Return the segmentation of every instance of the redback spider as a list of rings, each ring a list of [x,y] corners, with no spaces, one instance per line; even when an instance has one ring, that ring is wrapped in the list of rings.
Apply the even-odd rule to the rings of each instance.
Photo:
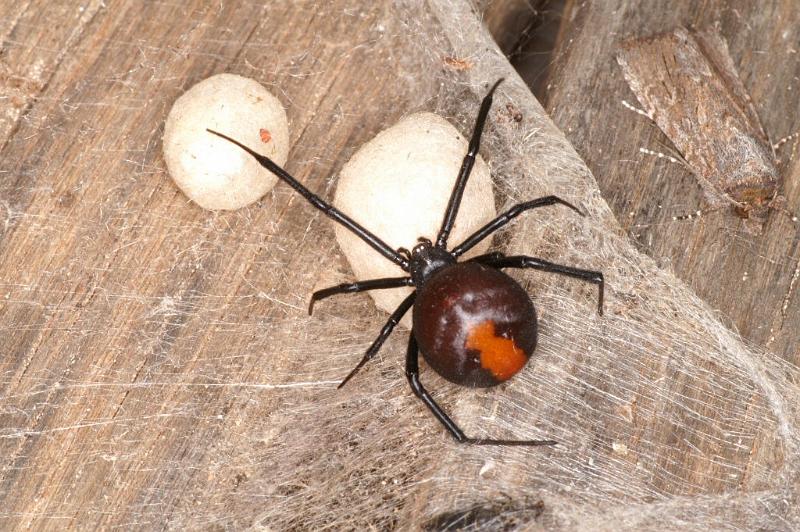
[[[535,309],[529,296],[518,283],[500,270],[504,268],[530,268],[564,275],[597,284],[599,290],[598,311],[602,315],[604,283],[603,273],[564,266],[529,256],[506,256],[497,252],[481,255],[460,263],[457,258],[523,212],[540,207],[561,204],[583,215],[575,206],[555,196],[548,196],[517,204],[478,230],[452,249],[447,249],[447,241],[455,220],[466,184],[478,153],[481,136],[499,79],[483,99],[469,145],[450,197],[436,243],[421,237],[411,252],[402,248],[395,250],[345,214],[312,193],[273,161],[231,138],[215,131],[208,131],[237,145],[298,192],[316,208],[357,235],[379,253],[407,272],[409,276],[375,279],[342,284],[313,293],[309,306],[309,315],[316,301],[337,294],[410,286],[417,288],[395,310],[361,360],[338,386],[346,384],[366,362],[373,358],[397,324],[413,305],[413,325],[406,357],[406,375],[413,391],[458,442],[481,445],[555,445],[553,440],[505,440],[469,438],[434,400],[419,380],[418,355],[420,348],[426,361],[437,373],[456,384],[473,387],[490,387],[505,381],[522,369],[532,354],[537,340],[537,322]]]

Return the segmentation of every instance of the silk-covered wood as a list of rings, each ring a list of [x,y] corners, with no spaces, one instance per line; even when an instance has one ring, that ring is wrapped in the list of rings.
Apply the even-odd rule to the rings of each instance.
[[[678,275],[724,315],[743,336],[794,363],[800,362],[800,308],[797,278],[800,271],[800,226],[790,218],[800,211],[800,173],[797,132],[800,127],[798,37],[793,33],[800,20],[794,1],[757,3],[722,0],[710,2],[568,2],[563,16],[559,42],[553,52],[552,75],[542,84],[534,72],[528,72],[531,81],[548,87],[543,95],[548,111],[591,168],[605,197],[622,225],[641,250]],[[691,170],[665,159],[641,152],[640,148],[679,157],[669,141],[653,122],[623,106],[623,101],[639,106],[615,58],[626,39],[647,37],[673,30],[680,25],[701,29],[712,27],[726,40],[736,68],[768,136],[777,149],[786,213],[771,209],[762,234],[752,234],[730,209],[718,209],[697,219],[672,220],[712,208]]]
[[[0,107],[0,528],[134,528],[411,529],[459,525],[637,529],[677,522],[708,528],[778,529],[797,522],[798,417],[796,368],[742,344],[688,288],[631,247],[597,189],[595,180],[492,43],[472,4],[461,0],[417,2],[150,2],[110,0],[76,4],[32,0],[0,6]],[[603,271],[606,276],[605,316],[596,316],[596,287],[543,275],[510,272],[533,297],[540,312],[539,345],[528,365],[506,384],[484,392],[452,386],[422,366],[426,388],[476,437],[554,438],[559,446],[524,450],[457,446],[409,391],[402,369],[408,331],[396,331],[377,358],[341,391],[335,386],[360,358],[387,319],[365,296],[331,298],[307,315],[308,296],[316,289],[354,280],[326,218],[281,184],[254,206],[231,213],[209,213],[188,202],[169,179],[161,155],[162,126],[172,102],[196,82],[218,72],[232,72],[262,81],[287,106],[292,147],[286,169],[321,197],[332,198],[338,171],[360,145],[414,110],[444,114],[462,133],[470,131],[481,96],[496,79],[503,77],[481,151],[490,160],[499,206],[555,193],[579,207],[587,217],[555,208],[519,219],[494,242],[498,249]],[[565,129],[596,135],[590,102],[614,100],[583,90],[589,77],[563,86],[562,103],[583,119]],[[587,35],[600,49],[615,33],[605,26]],[[738,64],[756,102],[771,101],[750,79]],[[759,258],[783,274],[795,266]],[[796,188],[785,179],[790,206]],[[762,115],[766,130],[773,131],[774,119]],[[733,21],[740,8],[721,12]]]

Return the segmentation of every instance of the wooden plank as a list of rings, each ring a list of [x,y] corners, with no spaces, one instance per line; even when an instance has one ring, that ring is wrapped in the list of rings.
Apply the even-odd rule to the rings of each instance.
[[[212,447],[247,416],[245,405],[254,400],[262,417],[277,408],[278,396],[269,393],[270,386],[309,381],[323,383],[297,387],[312,405],[325,381],[343,374],[350,363],[353,342],[360,347],[383,319],[372,309],[365,330],[347,331],[352,324],[343,318],[332,331],[332,344],[319,343],[329,329],[324,320],[305,317],[305,303],[317,279],[346,271],[340,256],[330,255],[331,226],[286,189],[279,187],[257,205],[232,213],[210,213],[189,204],[166,175],[160,152],[164,120],[173,100],[194,83],[216,72],[230,71],[264,80],[286,104],[291,124],[292,162],[287,166],[312,189],[330,195],[332,173],[357,146],[414,105],[407,94],[387,89],[398,79],[390,37],[371,47],[385,33],[386,5],[367,9],[341,2],[322,7],[313,2],[269,5],[205,2],[149,3],[132,2],[94,3],[89,13],[70,3],[30,2],[9,26],[5,58],[14,74],[5,87],[41,68],[41,77],[21,87],[29,92],[10,102],[11,132],[2,152],[0,272],[3,334],[2,487],[3,527],[46,527],[56,515],[59,523],[94,527],[136,522],[148,528],[170,520],[170,507],[206,491],[207,478],[195,479],[195,467],[185,468],[180,463],[210,464]],[[319,362],[293,358],[290,353],[311,349],[315,345]],[[237,420],[217,418],[234,407]],[[369,309],[366,299],[354,303],[361,313]],[[218,477],[224,483],[244,472]],[[331,354],[347,355],[330,364]]]
[[[41,1],[3,9],[4,58],[15,57],[10,72],[36,72],[37,57],[49,61],[45,77],[28,89],[0,150],[0,467],[0,527],[5,528],[295,528],[409,529],[466,518],[485,525],[510,522],[586,528],[592,523],[661,523],[696,493],[706,501],[691,522],[773,526],[792,516],[778,487],[795,486],[799,426],[790,393],[796,390],[797,370],[749,351],[681,284],[629,247],[583,164],[494,47],[468,2],[379,3],[365,7],[359,0],[291,3],[157,2],[116,1],[95,2],[83,10]],[[470,433],[556,438],[563,444],[549,451],[454,446],[410,393],[403,377],[404,334],[393,335],[379,358],[342,392],[335,389],[386,319],[365,296],[326,302],[309,318],[304,309],[311,290],[352,278],[326,220],[282,186],[253,206],[233,213],[208,213],[187,202],[166,175],[160,152],[162,125],[172,101],[194,83],[222,70],[247,75],[266,83],[287,106],[293,147],[286,167],[314,191],[331,198],[336,172],[360,144],[404,115],[417,110],[438,111],[467,133],[487,83],[505,75],[484,141],[502,204],[554,192],[582,206],[586,219],[555,209],[540,217],[521,219],[497,242],[501,249],[604,270],[609,280],[605,318],[594,315],[595,290],[579,283],[520,273],[517,278],[536,296],[542,335],[534,364],[506,387],[482,391],[457,389],[426,371],[424,381]],[[448,65],[447,57],[469,60],[467,70]],[[681,300],[682,315],[657,298]]]
[[[508,55],[513,54],[520,48],[524,46],[530,34],[535,33],[542,16],[542,11],[546,8],[547,0],[488,0],[482,10],[484,23],[501,49]]]
[[[799,16],[792,1],[763,4],[722,0],[713,2],[673,2],[569,3],[562,19],[560,43],[553,52],[555,64],[543,95],[548,111],[591,168],[602,191],[623,226],[641,249],[683,279],[714,307],[719,309],[742,335],[794,363],[800,361],[799,335],[800,313],[796,291],[800,255],[798,225],[778,212],[771,212],[763,235],[750,234],[728,208],[691,221],[675,221],[671,218],[704,209],[709,206],[694,176],[684,166],[638,152],[642,148],[669,154],[673,146],[649,120],[626,109],[621,102],[637,103],[614,59],[620,42],[629,37],[643,37],[670,30],[676,26],[715,27],[727,41],[740,75],[773,142],[796,132],[800,123],[797,98],[800,63],[794,31]],[[800,174],[796,154],[798,140],[795,136],[778,150],[788,211],[800,213]],[[522,72],[533,80],[535,71]]]

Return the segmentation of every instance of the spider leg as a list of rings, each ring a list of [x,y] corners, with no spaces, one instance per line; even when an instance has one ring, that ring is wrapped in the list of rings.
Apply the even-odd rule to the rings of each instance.
[[[352,219],[314,194],[282,168],[269,158],[256,152],[243,144],[221,133],[209,129],[205,130],[238,146],[257,160],[260,165],[270,171],[300,194],[313,206],[321,211],[326,215],[349,230],[382,255],[394,263],[400,266],[404,271],[408,271],[408,260],[401,255],[372,233]]]
[[[490,252],[485,254],[479,255],[471,258],[464,262],[477,262],[486,265],[494,267],[495,262],[504,258],[505,258],[505,255],[499,252]]]
[[[421,383],[419,377],[418,356],[419,352],[416,340],[412,331],[410,335],[406,361],[406,376],[413,392],[428,408],[454,438],[461,443],[480,445],[532,446],[554,445],[558,442],[551,440],[502,440],[469,438],[463,432],[435,401]]]
[[[390,316],[378,336],[370,346],[361,360],[356,366],[343,380],[336,389],[342,388],[361,368],[368,361],[377,354],[380,348],[396,326],[413,304],[416,296],[416,291],[407,296],[403,301]]]
[[[583,213],[573,205],[566,201],[552,195],[525,202],[515,205],[468,237],[461,243],[454,248],[451,252],[456,258],[473,247],[482,240],[496,231],[524,212],[530,210],[540,207],[558,204],[563,205],[573,210],[583,217]]]
[[[500,78],[492,87],[482,101],[471,139],[470,140],[467,153],[464,158],[447,206],[443,221],[436,240],[436,247],[446,249],[448,238],[456,218],[466,184],[474,164],[479,149],[481,137],[493,99],[493,94],[504,78]]]
[[[534,257],[524,256],[504,256],[492,253],[475,258],[487,257],[484,260],[478,261],[485,265],[494,267],[499,269],[504,268],[529,268],[547,272],[555,273],[597,284],[599,292],[598,303],[598,314],[603,315],[604,293],[604,278],[602,272],[580,269],[557,264]]]
[[[309,304],[308,311],[310,316],[312,313],[315,302],[340,293],[354,293],[376,289],[384,289],[408,286],[413,286],[413,280],[409,277],[396,277],[392,278],[382,278],[362,281],[351,283],[345,283],[317,291],[312,294]]]

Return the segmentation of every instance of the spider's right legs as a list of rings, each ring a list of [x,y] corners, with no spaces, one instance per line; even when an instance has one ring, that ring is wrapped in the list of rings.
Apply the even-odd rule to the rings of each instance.
[[[561,204],[573,210],[583,216],[583,213],[573,205],[566,201],[552,195],[532,200],[515,205],[475,232],[454,248],[451,252],[456,258],[473,247],[481,241],[508,223],[513,219],[522,213],[540,207]]]
[[[396,326],[413,304],[416,296],[416,290],[406,297],[390,316],[378,336],[368,349],[362,359],[357,365],[343,380],[336,389],[343,387],[361,368],[366,363],[375,355]]]
[[[602,272],[582,269],[566,266],[554,263],[538,258],[526,256],[505,256],[499,253],[489,253],[474,258],[472,261],[500,269],[505,268],[529,268],[552,273],[555,273],[578,279],[598,285],[598,314],[603,315],[604,293],[604,278]]]
[[[353,283],[345,283],[317,291],[312,294],[308,309],[309,316],[312,314],[315,302],[334,295],[342,293],[353,293],[376,289],[384,289],[408,286],[413,286],[413,280],[409,277],[397,277],[393,278],[384,278],[361,281]]]
[[[418,355],[419,351],[413,331],[410,336],[406,362],[406,375],[409,383],[414,393],[428,408],[447,430],[458,442],[477,445],[535,446],[555,445],[557,442],[550,440],[502,440],[469,438],[441,408],[423,386],[419,379]]]

